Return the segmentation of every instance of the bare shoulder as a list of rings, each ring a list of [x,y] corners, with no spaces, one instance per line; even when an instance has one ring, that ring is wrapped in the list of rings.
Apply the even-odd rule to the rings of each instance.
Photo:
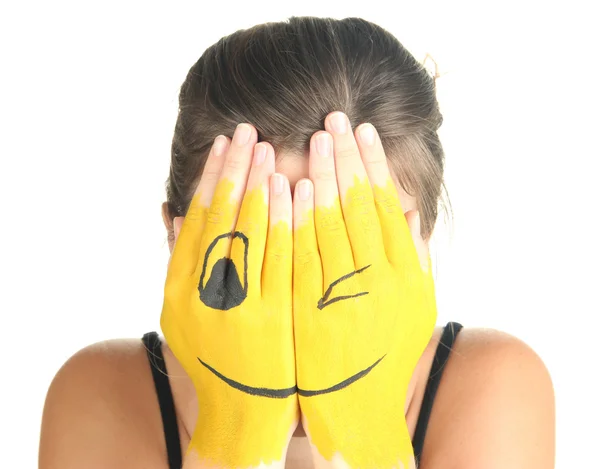
[[[459,333],[448,361],[438,390],[427,431],[420,469],[436,469],[443,467],[447,469],[494,468],[529,468],[550,469],[554,467],[555,445],[555,406],[553,385],[546,367],[536,352],[521,340],[506,333],[490,329],[464,329]]]
[[[145,348],[140,339],[120,339],[101,342],[89,346],[74,354],[58,371],[49,388],[43,412],[39,455],[40,469],[98,468],[165,468],[165,444],[162,435],[160,416]]]

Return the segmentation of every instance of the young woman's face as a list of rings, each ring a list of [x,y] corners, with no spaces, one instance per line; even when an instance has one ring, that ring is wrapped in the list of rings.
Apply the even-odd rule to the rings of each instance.
[[[290,187],[293,195],[295,184],[300,180],[304,178],[308,178],[309,170],[308,166],[309,162],[308,154],[302,157],[295,155],[278,154],[276,164],[276,171],[286,176],[290,182]],[[166,211],[166,204],[163,204],[163,220],[168,231],[174,230],[174,238],[169,242],[169,246],[171,253],[180,230],[183,223],[184,217],[175,217],[173,221],[170,220]],[[404,191],[396,180],[396,184],[402,206],[405,212],[416,209],[416,199]]]

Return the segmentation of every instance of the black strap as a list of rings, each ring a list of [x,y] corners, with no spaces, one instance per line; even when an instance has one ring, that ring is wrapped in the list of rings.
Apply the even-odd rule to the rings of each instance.
[[[426,388],[413,440],[413,448],[415,457],[415,461],[418,467],[420,458],[422,454],[427,427],[435,398],[445,366],[448,360],[450,352],[457,336],[463,326],[455,322],[449,322],[444,329],[436,351]]]
[[[163,423],[169,465],[169,469],[181,469],[182,465],[182,455],[177,420],[175,410],[174,402],[161,346],[161,342],[160,338],[156,332],[149,332],[144,335],[142,340],[146,348],[154,382]]]

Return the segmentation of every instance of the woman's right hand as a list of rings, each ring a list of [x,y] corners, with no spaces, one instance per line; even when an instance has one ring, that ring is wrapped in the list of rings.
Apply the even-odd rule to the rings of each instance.
[[[266,142],[257,143],[257,131],[248,124],[239,124],[231,143],[222,137],[215,141],[177,239],[167,273],[161,327],[169,346],[192,380],[197,393],[199,412],[196,426],[184,462],[184,467],[221,467],[226,468],[283,467],[289,441],[298,421],[292,312],[292,204],[288,179],[275,173],[274,148]]]

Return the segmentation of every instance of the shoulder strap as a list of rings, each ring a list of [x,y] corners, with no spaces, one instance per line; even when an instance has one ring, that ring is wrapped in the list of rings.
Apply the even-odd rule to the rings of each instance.
[[[146,348],[154,382],[163,423],[169,465],[169,469],[181,469],[182,465],[182,455],[178,427],[175,410],[174,402],[165,363],[164,357],[162,351],[160,338],[156,332],[149,332],[144,335],[142,340]]]
[[[421,408],[413,440],[413,446],[417,467],[422,453],[427,428],[435,396],[437,392],[443,372],[445,366],[449,358],[450,353],[456,338],[463,326],[455,322],[449,322],[444,329],[434,357]]]

